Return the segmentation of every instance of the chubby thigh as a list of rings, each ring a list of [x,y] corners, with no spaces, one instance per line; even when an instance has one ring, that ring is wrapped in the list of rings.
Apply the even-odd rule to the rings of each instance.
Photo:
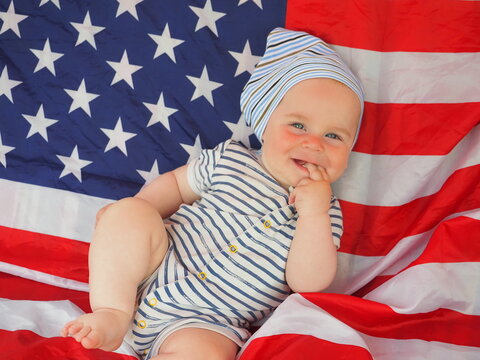
[[[235,342],[226,336],[215,331],[199,328],[182,328],[169,335],[161,345],[158,354],[150,359],[174,360],[172,359],[211,360],[234,360],[239,347]]]
[[[223,323],[220,318],[216,322],[201,316],[173,319],[162,322],[148,322],[134,320],[130,333],[125,337],[125,341],[131,346],[136,353],[148,360],[160,353],[172,352],[183,337],[181,336],[183,333],[196,334],[200,335],[199,339],[191,340],[196,343],[200,339],[205,339],[206,344],[212,343],[213,340],[220,339],[221,343],[234,344],[236,349],[244,344],[251,334],[248,330]],[[207,346],[205,351],[210,352]],[[219,359],[224,359],[224,357],[219,357]],[[190,357],[185,358],[190,360]]]
[[[203,359],[207,360],[234,360],[240,347],[244,342],[239,339],[230,330],[218,325],[192,322],[185,319],[182,321],[175,322],[162,330],[155,338],[148,348],[141,350],[132,335],[125,337],[125,341],[145,360],[158,359],[165,360],[184,359],[199,360]]]

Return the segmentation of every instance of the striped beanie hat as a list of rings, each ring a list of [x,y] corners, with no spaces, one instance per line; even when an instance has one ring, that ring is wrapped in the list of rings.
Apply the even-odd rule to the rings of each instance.
[[[353,144],[355,143],[363,112],[364,94],[361,83],[335,51],[328,47],[326,43],[320,39],[305,32],[293,31],[282,28],[276,28],[268,36],[265,54],[257,65],[250,79],[243,89],[240,100],[241,109],[247,125],[251,126],[260,141],[269,119],[271,115],[289,89],[302,80],[317,78],[328,78],[336,80],[348,86],[359,98],[361,106],[360,120]]]

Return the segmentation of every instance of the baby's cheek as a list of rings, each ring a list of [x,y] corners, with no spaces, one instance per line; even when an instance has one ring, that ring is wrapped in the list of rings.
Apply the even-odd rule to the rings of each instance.
[[[284,141],[286,144],[287,142],[289,143],[298,141],[301,135],[296,134],[287,129],[282,131],[279,134],[279,140]]]
[[[339,177],[343,175],[348,166],[348,161],[349,155],[348,153],[346,154],[336,154],[336,156],[332,157],[332,161],[331,165],[333,165],[334,174],[328,174],[330,177],[330,179],[333,183],[333,181],[338,180]]]
[[[300,130],[293,127],[287,126],[289,127],[285,127],[283,130],[284,135],[290,137],[295,138],[303,136],[305,133],[305,131],[304,130]]]

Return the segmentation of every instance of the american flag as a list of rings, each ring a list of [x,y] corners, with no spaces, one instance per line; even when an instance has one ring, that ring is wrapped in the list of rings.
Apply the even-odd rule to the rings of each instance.
[[[345,230],[340,250],[338,276],[326,293],[292,294],[256,332],[240,353],[240,360],[267,359],[480,359],[480,349],[480,109],[480,1],[444,0],[347,0],[343,1],[267,0],[90,0],[0,0],[0,359],[135,359],[126,346],[113,353],[84,349],[71,339],[57,337],[63,324],[89,308],[87,254],[97,210],[111,201],[134,194],[154,177],[189,161],[202,148],[210,148],[231,136],[254,148],[259,145],[240,119],[239,94],[264,50],[267,33],[276,26],[307,31],[324,39],[340,53],[364,83],[367,97],[364,119],[348,172],[334,187],[343,208]]]

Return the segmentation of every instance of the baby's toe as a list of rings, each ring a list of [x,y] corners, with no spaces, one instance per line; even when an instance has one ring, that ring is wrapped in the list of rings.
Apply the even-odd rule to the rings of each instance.
[[[61,336],[63,337],[67,337],[69,334],[69,328],[70,328],[69,324],[68,324],[64,326],[60,333]]]
[[[102,344],[102,340],[100,335],[97,331],[93,330],[91,331],[90,331],[88,335],[83,338],[81,342],[82,346],[88,349],[97,348],[101,346]]]
[[[71,335],[76,341],[81,342],[83,338],[85,338],[91,331],[91,327],[87,325],[83,325],[75,334],[71,334]]]
[[[64,329],[62,331],[62,336],[72,336],[76,334],[83,328],[83,324],[77,322],[77,321],[73,321],[65,325]]]

